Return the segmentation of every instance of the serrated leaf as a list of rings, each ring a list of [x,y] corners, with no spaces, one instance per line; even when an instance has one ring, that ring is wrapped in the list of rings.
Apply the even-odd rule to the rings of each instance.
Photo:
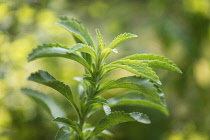
[[[66,125],[70,127],[76,131],[78,132],[77,125],[71,120],[67,118],[62,117],[58,117],[53,120],[51,121],[55,123],[60,123]]]
[[[174,71],[180,73],[182,73],[180,69],[176,66],[176,64],[167,58],[165,57],[153,54],[137,54],[129,56],[128,56],[122,59],[137,60],[138,60],[147,64],[148,64],[149,67],[158,68],[160,68],[169,70]]]
[[[117,49],[116,48],[114,49],[107,48],[103,49],[101,54],[103,55],[101,55],[102,59],[105,59],[111,52],[118,53]]]
[[[46,44],[40,45],[31,52],[28,57],[28,61],[31,61],[39,58],[46,57],[61,57],[70,59],[75,61],[81,64],[90,72],[91,72],[91,71],[90,67],[85,59],[74,53],[70,52],[69,48],[66,47],[56,43],[57,44],[48,43],[50,44]]]
[[[28,77],[28,80],[33,81],[37,83],[39,83],[50,87],[61,93],[62,95],[72,102],[73,102],[73,95],[69,86],[65,84],[64,83],[57,80],[51,75],[46,71],[41,70],[37,71],[39,72],[33,73]]]
[[[98,48],[100,53],[105,47],[105,44],[103,42],[103,38],[101,34],[99,29],[96,29],[96,33],[98,42]]]
[[[125,33],[118,35],[108,46],[108,48],[114,49],[115,48],[121,43],[131,38],[137,37],[137,35],[129,33]]]
[[[161,85],[161,83],[158,76],[156,74],[148,65],[144,63],[137,60],[119,60],[115,61],[110,64],[106,65],[104,69],[107,71],[104,73],[108,73],[108,72],[113,70],[117,68],[121,68],[126,70],[130,72],[135,74],[144,78],[151,79],[149,80],[153,81],[158,84]]]
[[[23,93],[33,99],[36,103],[40,105],[54,118],[60,117],[64,117],[65,115],[64,111],[48,96],[47,96],[44,94],[35,90],[24,88],[21,89],[22,93]]]
[[[86,104],[86,106],[89,106],[96,103],[103,104],[107,104],[107,103],[106,99],[105,99],[101,97],[94,97],[93,99],[89,100]]]
[[[90,135],[86,140],[88,140],[95,136],[101,132],[109,127],[117,124],[120,123],[132,121],[135,121],[147,124],[151,122],[150,121],[147,115],[140,113],[135,112],[135,113],[116,112],[113,112],[103,118],[95,128]]]
[[[66,126],[61,127],[57,132],[56,135],[55,140],[69,140],[70,134],[71,136],[71,130],[70,132]]]
[[[69,51],[73,53],[77,51],[84,52],[89,54],[95,58],[96,58],[96,54],[93,48],[85,44],[79,43],[78,43],[71,48],[70,49]]]
[[[109,99],[108,101],[109,105],[109,106],[113,107],[118,106],[133,106],[138,107],[136,106],[144,107],[148,107],[156,110],[161,112],[166,115],[168,115],[168,111],[165,102],[164,94],[161,92],[160,92],[157,90],[156,96],[154,96],[148,95],[151,93],[147,93],[136,91],[130,91],[119,95]],[[157,96],[158,94],[158,98]]]
[[[164,95],[160,89],[155,85],[147,79],[145,79],[135,76],[129,76],[127,77],[123,77],[116,80],[110,80],[100,85],[99,89],[98,94],[105,91],[109,89],[118,88],[127,88],[135,90],[121,95],[121,94],[108,100],[110,106],[121,105],[129,105],[144,106],[148,107],[153,108],[162,112],[165,114],[168,114],[165,102]]]
[[[83,43],[93,47],[94,45],[91,37],[88,32],[88,31],[81,23],[81,22],[75,19],[71,19],[67,17],[63,17],[60,19],[62,20],[55,23],[61,26],[70,32],[78,39]]]
[[[147,79],[142,78],[137,76],[127,76],[129,77],[124,77],[114,80],[110,80],[105,82],[100,85],[99,89],[97,94],[98,94],[105,91],[109,89],[118,88],[127,88],[137,90],[140,92],[148,93],[151,96],[155,96],[156,94],[157,89],[156,88],[152,82],[151,82]]]

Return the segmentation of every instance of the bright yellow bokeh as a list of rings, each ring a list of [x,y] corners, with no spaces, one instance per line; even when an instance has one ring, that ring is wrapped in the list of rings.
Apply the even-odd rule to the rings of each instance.
[[[56,18],[54,13],[51,11],[46,9],[44,10],[39,11],[36,17],[36,20],[39,26],[45,29],[47,29],[52,28],[53,24],[53,22],[54,24],[56,20],[57,22],[57,18]]]
[[[198,13],[202,14],[206,16],[209,16],[210,9],[210,5],[209,0],[185,0],[183,1],[185,9],[190,12],[194,13]]]
[[[8,49],[9,59],[10,57],[11,61],[16,62],[15,65],[24,65],[22,64],[27,61],[26,60],[28,54],[31,50],[31,49],[34,45],[35,44],[33,39],[34,38],[28,35],[18,39],[11,43],[8,47],[9,51]]]
[[[0,2],[0,20],[7,16],[9,13],[9,9],[7,5],[3,3],[1,4]]]
[[[3,127],[8,126],[10,124],[11,120],[10,114],[9,113],[5,108],[1,107],[0,108],[0,115],[1,113],[0,118],[0,126]]]
[[[28,6],[29,5],[25,5],[23,6],[17,10],[16,15],[18,19],[21,23],[28,24],[30,24],[32,21],[34,16],[35,10]]]
[[[194,68],[194,74],[196,81],[199,86],[203,88],[207,88],[210,84],[210,62],[206,59],[203,58],[201,59],[195,63]]]

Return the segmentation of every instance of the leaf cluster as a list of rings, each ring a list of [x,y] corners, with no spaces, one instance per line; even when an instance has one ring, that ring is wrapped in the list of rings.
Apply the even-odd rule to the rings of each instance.
[[[181,73],[180,69],[171,61],[165,57],[153,54],[135,54],[112,62],[108,64],[104,62],[110,53],[117,53],[116,47],[126,40],[137,37],[137,35],[126,33],[121,34],[115,38],[112,42],[107,45],[103,42],[103,38],[99,30],[96,28],[97,41],[97,45],[94,45],[93,41],[87,29],[78,20],[62,17],[61,20],[56,23],[71,33],[75,37],[76,44],[70,47],[55,43],[49,43],[37,46],[28,56],[28,61],[30,61],[45,57],[63,57],[74,61],[82,65],[86,71],[82,78],[77,78],[79,86],[84,89],[79,95],[79,102],[73,95],[70,86],[58,80],[46,71],[40,70],[30,75],[28,80],[53,88],[55,90],[66,98],[77,114],[78,118],[76,121],[65,117],[65,115],[61,109],[57,107],[59,112],[57,115],[51,106],[57,106],[52,99],[41,92],[25,88],[21,91],[30,97],[44,108],[54,118],[52,122],[59,124],[60,128],[57,133],[55,140],[67,140],[71,137],[76,137],[80,140],[89,140],[98,135],[103,135],[110,134],[106,129],[113,125],[124,122],[133,121],[139,122],[147,124],[151,122],[147,115],[137,112],[126,113],[122,111],[114,111],[112,112],[110,107],[121,105],[138,106],[143,106],[155,109],[167,115],[168,114],[164,98],[164,95],[160,88],[161,83],[153,68],[158,68],[165,69]],[[114,79],[103,82],[100,81],[105,76],[112,71],[119,68],[133,73],[133,76],[122,77],[118,79]],[[118,95],[107,100],[101,97],[100,94],[106,91],[115,88],[126,88],[130,91]],[[98,123],[95,127],[87,123],[89,117],[101,109],[103,109],[105,113],[103,118]]]

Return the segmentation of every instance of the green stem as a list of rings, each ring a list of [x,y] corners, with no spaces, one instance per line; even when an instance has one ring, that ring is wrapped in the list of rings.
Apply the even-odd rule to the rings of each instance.
[[[81,101],[80,104],[79,120],[78,124],[80,132],[80,134],[78,134],[78,139],[80,140],[84,140],[83,132],[83,128],[87,118],[88,113],[91,111],[91,108],[86,106],[87,105],[86,103],[90,100],[95,97],[95,93],[96,94],[98,89],[99,83],[101,76],[101,65],[103,60],[101,58],[101,52],[99,49],[97,52],[97,57],[95,61],[95,67],[92,72],[91,74],[92,78],[92,81],[94,81],[94,84],[90,84],[89,88],[88,86],[87,89],[87,96],[88,98],[84,101],[86,102]]]

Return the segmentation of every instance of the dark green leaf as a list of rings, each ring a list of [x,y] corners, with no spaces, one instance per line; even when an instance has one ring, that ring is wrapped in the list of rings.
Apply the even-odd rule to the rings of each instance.
[[[70,87],[62,82],[61,82],[57,80],[51,75],[46,71],[40,70],[38,72],[34,73],[29,76],[28,80],[36,82],[50,87],[58,91],[59,92],[68,99],[68,100],[73,101],[73,97]]]
[[[135,112],[131,113],[119,112],[113,112],[103,118],[95,128],[90,135],[86,140],[88,140],[95,136],[101,132],[109,127],[117,124],[120,123],[131,121],[135,121],[147,124],[151,123],[150,122],[150,121],[147,115],[141,113]]]
[[[33,90],[24,88],[20,90],[26,95],[33,99],[36,103],[40,105],[54,118],[60,117],[64,117],[65,115],[64,111],[58,106],[55,103],[51,98],[40,92]]]
[[[64,127],[61,127],[58,131],[56,135],[55,140],[69,140],[69,138],[71,134],[71,133],[66,126],[62,126]]]
[[[158,110],[159,111],[166,115],[168,115],[168,111],[165,102],[164,94],[158,90],[156,91],[157,93],[155,94],[158,94],[158,98],[157,95],[153,96],[149,95],[152,93],[147,93],[136,91],[132,91],[124,93],[109,99],[108,102],[110,107],[119,106],[134,106],[147,107]]]
[[[70,127],[76,131],[78,132],[77,126],[72,120],[62,117],[58,117],[55,119],[51,121],[55,123],[60,123],[66,125]]]

